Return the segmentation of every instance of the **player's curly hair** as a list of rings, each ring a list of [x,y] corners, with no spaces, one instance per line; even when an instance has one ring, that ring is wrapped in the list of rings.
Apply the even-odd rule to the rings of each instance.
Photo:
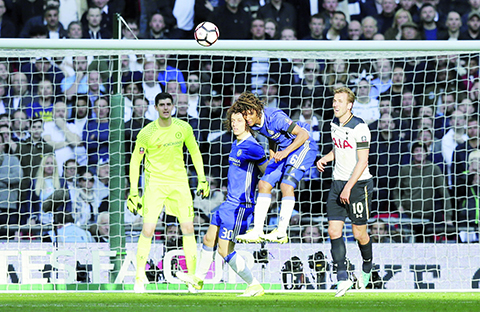
[[[228,132],[232,132],[231,122],[232,116],[233,114],[238,113],[242,113],[243,115],[242,111],[237,111],[235,107],[233,106],[231,106],[227,111],[226,118],[223,122],[224,127]],[[248,131],[253,135],[255,136],[255,133],[246,122],[245,124],[247,132]]]
[[[241,113],[245,116],[249,111],[255,111],[260,118],[263,114],[263,110],[265,106],[265,102],[261,100],[251,92],[247,91],[240,94],[238,98],[232,106],[234,113]]]

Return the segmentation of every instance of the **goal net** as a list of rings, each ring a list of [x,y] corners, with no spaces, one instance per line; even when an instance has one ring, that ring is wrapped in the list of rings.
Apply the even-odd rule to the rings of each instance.
[[[186,151],[185,156],[194,203],[196,236],[199,250],[211,216],[226,197],[228,155],[233,139],[222,126],[226,110],[241,92],[252,91],[270,107],[282,109],[294,120],[310,123],[310,132],[323,156],[333,148],[330,130],[334,89],[343,86],[351,88],[357,95],[352,112],[369,124],[371,135],[369,169],[374,177],[374,189],[368,227],[374,246],[374,278],[369,287],[377,289],[470,289],[479,287],[480,277],[479,228],[480,175],[479,64],[478,44],[458,42],[400,42],[220,41],[210,48],[202,48],[193,41],[107,40],[0,40],[0,245],[0,290],[133,290],[136,244],[142,228],[142,218],[130,213],[124,204],[128,191],[128,164],[139,129],[157,118],[152,102],[159,90],[171,93],[175,100],[175,117],[191,123],[201,151],[211,189],[211,196],[204,201],[194,194],[197,182],[194,168]],[[288,244],[237,244],[236,248],[245,257],[255,276],[269,290],[309,290],[330,289],[336,282],[327,229],[326,201],[332,178],[332,168],[330,164],[323,174],[309,167],[295,194],[296,203],[290,226]],[[174,277],[176,271],[186,269],[178,220],[162,214],[157,226],[147,267],[148,290],[186,291],[186,287]],[[206,281],[206,290],[238,290],[246,287],[217,254]],[[351,223],[347,220],[344,231],[352,277],[359,275],[361,258],[352,233]],[[271,231],[278,224],[281,194],[277,185],[264,230]],[[268,149],[268,142],[259,135],[258,141]]]

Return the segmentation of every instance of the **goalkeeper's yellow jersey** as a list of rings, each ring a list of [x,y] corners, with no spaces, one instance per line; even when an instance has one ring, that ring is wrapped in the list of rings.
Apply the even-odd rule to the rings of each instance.
[[[137,137],[135,147],[130,164],[130,177],[131,189],[137,189],[139,174],[139,170],[141,161],[145,156],[145,169],[146,181],[149,183],[168,184],[167,185],[188,183],[188,178],[184,161],[183,147],[186,146],[190,152],[198,177],[204,176],[203,163],[200,152],[191,127],[188,123],[173,117],[170,127],[160,127],[157,120],[150,123],[141,130]]]

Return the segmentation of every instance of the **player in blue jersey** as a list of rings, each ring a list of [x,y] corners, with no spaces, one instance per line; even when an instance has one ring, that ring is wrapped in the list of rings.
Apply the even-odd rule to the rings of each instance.
[[[334,91],[333,105],[335,117],[331,123],[332,137],[335,148],[317,162],[318,171],[323,172],[327,163],[335,160],[333,175],[333,181],[327,201],[328,232],[330,237],[333,262],[337,267],[337,290],[336,297],[342,296],[352,287],[353,283],[348,277],[346,258],[346,247],[342,234],[346,216],[352,221],[352,231],[357,242],[363,259],[362,274],[359,280],[359,288],[364,290],[370,279],[373,258],[372,243],[367,231],[367,222],[369,218],[373,188],[372,176],[369,171],[368,166],[369,148],[371,136],[368,126],[362,119],[353,115],[351,111],[356,96],[349,88],[343,87]]]
[[[243,92],[233,106],[236,112],[242,113],[249,127],[266,137],[270,144],[270,161],[263,176],[259,182],[259,193],[255,210],[253,229],[244,234],[237,237],[237,241],[248,242],[259,242],[263,240],[271,242],[284,243],[288,242],[287,230],[295,203],[294,191],[307,170],[313,166],[318,152],[318,147],[309,134],[309,125],[301,122],[294,122],[280,109],[265,107],[263,102],[256,96],[249,92]],[[282,196],[280,215],[278,227],[268,234],[263,233],[264,224],[271,202],[271,191],[278,181],[280,185]]]
[[[242,296],[250,297],[264,295],[264,289],[252,274],[243,257],[236,253],[234,249],[237,235],[243,233],[247,230],[252,218],[255,202],[255,192],[260,170],[264,172],[267,162],[263,148],[252,136],[251,129],[247,126],[242,113],[235,113],[232,107],[228,110],[225,125],[227,130],[233,132],[236,138],[232,145],[231,151],[229,155],[228,186],[227,199],[212,216],[211,223],[203,239],[203,245],[197,267],[194,275],[179,271],[176,275],[179,279],[200,290],[215,255],[214,248],[218,245],[218,252],[230,266],[248,285],[247,289]]]

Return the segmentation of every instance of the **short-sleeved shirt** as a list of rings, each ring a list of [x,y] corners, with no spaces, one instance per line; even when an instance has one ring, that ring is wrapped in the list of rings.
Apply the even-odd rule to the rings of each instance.
[[[371,135],[368,126],[362,119],[353,115],[342,125],[337,117],[331,123],[331,134],[334,145],[335,163],[333,174],[334,180],[348,181],[350,178],[358,161],[357,150],[369,149],[371,139]],[[365,180],[372,177],[367,166],[358,180]]]

